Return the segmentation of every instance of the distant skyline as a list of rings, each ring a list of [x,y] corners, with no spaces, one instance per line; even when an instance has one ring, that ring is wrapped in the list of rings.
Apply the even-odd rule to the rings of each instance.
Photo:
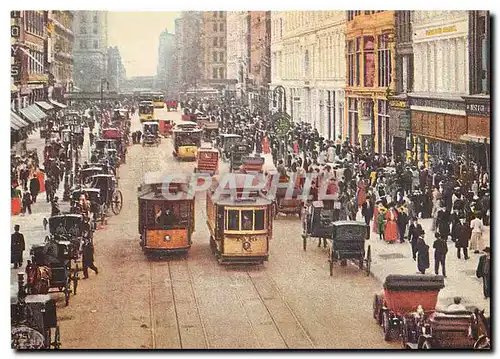
[[[180,17],[181,12],[156,12],[150,11],[146,12],[116,12],[108,11],[108,46],[118,46],[127,75],[127,77],[142,76],[152,76],[156,75],[158,56],[159,35],[166,29],[171,33],[175,33],[175,19]]]

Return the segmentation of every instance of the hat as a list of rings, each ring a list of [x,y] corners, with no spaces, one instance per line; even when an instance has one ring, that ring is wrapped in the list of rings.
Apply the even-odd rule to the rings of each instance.
[[[482,252],[489,253],[491,252],[490,247],[486,247],[482,250],[484,251]]]

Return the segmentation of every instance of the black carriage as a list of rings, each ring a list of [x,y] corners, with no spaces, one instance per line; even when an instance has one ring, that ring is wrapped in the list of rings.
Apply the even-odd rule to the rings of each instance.
[[[320,245],[323,238],[324,244],[326,248],[326,239],[332,239],[333,233],[334,214],[334,210],[325,206],[323,201],[313,201],[307,208],[307,212],[303,219],[303,249],[306,250],[308,237],[318,238]]]
[[[204,140],[208,142],[214,140],[217,136],[219,132],[219,126],[217,122],[207,122],[209,121],[202,123],[201,128],[202,126],[203,132],[203,136]]]
[[[332,244],[329,259],[330,276],[333,275],[333,263],[339,261],[342,266],[347,265],[347,260],[356,260],[361,271],[363,268],[368,276],[370,274],[371,262],[371,246],[369,245],[365,252],[365,246],[367,226],[365,223],[356,221],[335,221],[332,226]]]
[[[103,173],[103,168],[100,166],[89,166],[89,167],[81,169],[80,168],[79,174],[80,172],[80,184],[84,185],[88,184],[88,183],[92,176]]]
[[[232,134],[220,134],[219,137],[219,150],[221,154],[222,159],[226,161],[230,161],[231,152],[233,145],[234,145],[241,142],[241,137],[240,135]]]
[[[230,171],[233,171],[241,169],[240,168],[243,164],[243,159],[248,156],[248,155],[251,151],[250,146],[249,146],[245,144],[236,144],[232,146],[230,153]]]
[[[120,213],[123,205],[123,198],[122,194],[120,190],[116,188],[116,180],[115,176],[108,174],[100,174],[92,177],[91,187],[96,188],[100,190],[101,203],[103,204],[105,214],[110,208],[114,214],[117,215]]]
[[[49,349],[59,349],[61,345],[59,327],[57,321],[56,301],[46,294],[26,295],[24,281],[24,273],[18,273],[18,296],[11,296],[11,348],[18,350]]]

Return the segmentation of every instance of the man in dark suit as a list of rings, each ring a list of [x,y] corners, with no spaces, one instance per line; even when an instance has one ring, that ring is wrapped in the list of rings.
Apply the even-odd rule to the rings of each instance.
[[[478,265],[476,272],[476,276],[483,279],[483,292],[485,299],[490,297],[491,289],[491,284],[490,261],[490,249],[491,248],[487,247],[483,250],[486,253],[480,257]]]
[[[362,204],[362,208],[361,212],[363,217],[364,217],[366,225],[368,226],[367,235],[367,239],[369,239],[370,235],[370,221],[373,216],[374,212],[374,203],[372,202],[372,198],[368,197],[364,203]]]
[[[424,232],[422,226],[418,222],[417,218],[415,217],[414,217],[410,219],[409,234],[409,240],[411,245],[412,251],[412,256],[414,260],[416,260],[417,248],[417,244],[419,236]]]
[[[14,270],[22,266],[23,262],[23,253],[25,249],[25,244],[24,235],[19,232],[20,226],[15,224],[14,228],[15,232],[11,236],[11,263],[14,264]]]

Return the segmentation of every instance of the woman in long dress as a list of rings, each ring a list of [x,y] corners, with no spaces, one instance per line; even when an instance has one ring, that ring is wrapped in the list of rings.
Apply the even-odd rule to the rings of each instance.
[[[399,236],[398,233],[397,219],[398,217],[397,211],[395,210],[394,205],[391,205],[388,211],[386,212],[385,217],[386,221],[385,223],[384,234],[384,238],[386,242],[393,242],[397,241]]]
[[[366,193],[366,184],[365,180],[361,178],[358,182],[357,185],[357,202],[358,208],[363,206],[363,205],[366,201],[367,196]]]

